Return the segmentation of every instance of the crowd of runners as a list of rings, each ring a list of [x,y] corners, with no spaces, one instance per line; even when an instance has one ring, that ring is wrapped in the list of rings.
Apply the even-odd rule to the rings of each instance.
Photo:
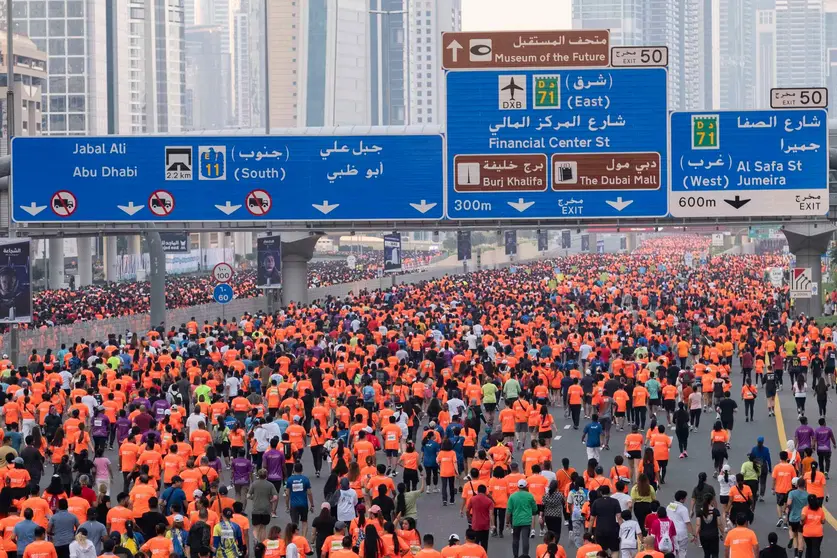
[[[582,254],[504,270],[483,271],[289,308],[275,315],[246,315],[227,325],[189,323],[170,332],[156,330],[34,353],[17,369],[4,358],[0,410],[5,425],[0,450],[0,543],[8,558],[93,558],[97,556],[297,558],[302,555],[335,558],[481,558],[508,555],[498,539],[510,537],[513,558],[684,557],[689,553],[734,558],[794,556],[820,557],[833,435],[825,420],[828,391],[834,386],[835,332],[791,312],[787,292],[764,281],[764,270],[783,263],[779,255],[712,257],[687,269],[683,253],[707,254],[709,241],[700,235],[653,237],[631,255]],[[780,389],[794,394],[799,424],[785,449],[772,457],[763,440],[736,440],[734,422],[768,418]],[[705,468],[695,486],[669,486],[667,473],[697,459]],[[462,515],[451,535],[426,528],[442,505]],[[561,454],[552,446],[559,431],[587,449]],[[771,516],[775,531],[757,534],[751,527],[755,514]],[[732,462],[730,449],[753,445],[744,463]]]
[[[49,290],[34,293],[33,302],[33,327],[47,327],[128,315],[148,313],[150,305],[150,282],[117,282],[71,289]],[[346,257],[330,260],[316,260],[309,262],[309,287],[322,287],[376,278],[383,268],[383,252],[370,250],[355,254],[356,265],[352,268],[347,265]],[[168,276],[166,283],[166,308],[180,308],[210,303],[215,282],[209,274],[182,276]],[[238,298],[250,298],[263,295],[263,291],[257,287],[255,270],[237,271],[231,283]],[[406,250],[402,260],[406,273],[423,269],[442,253],[437,251],[419,252]]]

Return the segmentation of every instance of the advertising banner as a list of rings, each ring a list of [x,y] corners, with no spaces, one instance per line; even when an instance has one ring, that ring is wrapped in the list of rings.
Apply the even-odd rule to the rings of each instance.
[[[384,244],[384,273],[390,273],[402,271],[402,242],[400,234],[391,234],[383,236]]]
[[[29,238],[23,239],[0,239],[0,323],[10,324],[15,323],[29,323],[32,319],[31,259],[31,244]]]
[[[257,257],[258,263],[257,282],[257,286],[261,288],[277,288],[281,287],[282,278],[281,271],[281,236],[257,238]]]

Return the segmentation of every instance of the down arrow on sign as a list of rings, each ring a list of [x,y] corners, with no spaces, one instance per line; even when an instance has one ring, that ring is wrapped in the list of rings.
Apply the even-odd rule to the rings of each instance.
[[[748,203],[752,199],[746,199],[742,200],[739,195],[736,195],[734,199],[731,200],[727,199],[723,200],[736,209],[739,209]]]

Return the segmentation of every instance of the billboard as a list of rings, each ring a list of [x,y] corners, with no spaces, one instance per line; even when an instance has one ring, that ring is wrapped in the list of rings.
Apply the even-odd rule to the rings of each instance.
[[[538,247],[538,251],[541,252],[548,251],[549,247],[549,235],[548,231],[538,231],[537,238]]]
[[[30,239],[0,239],[0,323],[30,323],[32,319],[31,255],[31,248]]]
[[[458,261],[463,261],[472,259],[472,254],[471,231],[457,231],[457,257]]]
[[[395,234],[384,235],[383,239],[384,243],[384,273],[390,273],[402,271],[402,242],[400,233],[393,233]]]
[[[511,230],[509,231],[505,231],[505,255],[509,256],[517,254],[517,230]]]
[[[189,234],[185,232],[161,232],[160,235],[164,253],[170,254],[177,253],[190,253],[189,238]]]
[[[581,252],[585,253],[590,252],[590,244],[589,239],[590,241],[589,235],[585,234],[581,236]]]
[[[258,261],[257,286],[261,288],[277,288],[281,287],[282,280],[281,271],[281,237],[279,236],[257,238],[257,257]]]
[[[561,245],[562,249],[567,249],[571,248],[571,231],[567,230],[563,230],[561,233]]]

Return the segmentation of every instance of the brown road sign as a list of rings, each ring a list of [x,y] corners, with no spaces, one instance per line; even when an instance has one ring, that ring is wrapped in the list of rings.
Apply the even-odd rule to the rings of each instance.
[[[612,153],[580,154],[558,153],[552,155],[552,189],[558,191],[644,190],[653,190],[661,187],[660,172],[660,153]]]
[[[458,155],[454,157],[455,175],[455,191],[460,192],[484,192],[491,193],[512,191],[517,192],[542,192],[547,190],[547,156],[543,154],[499,154],[495,155]]]
[[[564,31],[514,32],[443,32],[443,69],[537,68],[582,67],[608,66],[610,62],[609,30],[570,30]]]

